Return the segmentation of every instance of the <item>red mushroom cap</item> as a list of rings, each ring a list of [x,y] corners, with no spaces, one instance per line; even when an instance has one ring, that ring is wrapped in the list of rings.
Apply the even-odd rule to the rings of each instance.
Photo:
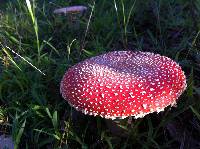
[[[74,107],[79,111],[81,111],[86,114],[93,115],[99,115],[102,117],[113,119],[118,118],[124,118],[129,116],[133,116],[136,118],[143,117],[149,113],[163,111],[165,107],[175,105],[178,98],[186,88],[186,78],[180,66],[174,61],[167,57],[147,52],[119,51],[113,51],[99,56],[93,57],[77,64],[69,69],[65,74],[61,82],[60,90],[63,97],[65,99]]]

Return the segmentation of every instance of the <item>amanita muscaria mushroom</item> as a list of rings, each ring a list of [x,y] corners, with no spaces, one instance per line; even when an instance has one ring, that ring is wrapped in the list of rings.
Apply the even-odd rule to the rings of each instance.
[[[140,118],[150,113],[163,111],[165,107],[175,105],[178,98],[186,88],[186,78],[180,66],[174,61],[167,57],[152,53],[146,52],[120,51],[115,51],[87,59],[79,63],[68,69],[61,82],[60,90],[63,98],[67,100],[70,105],[86,114],[97,116],[98,115],[107,119],[124,118],[131,116],[136,118]]]

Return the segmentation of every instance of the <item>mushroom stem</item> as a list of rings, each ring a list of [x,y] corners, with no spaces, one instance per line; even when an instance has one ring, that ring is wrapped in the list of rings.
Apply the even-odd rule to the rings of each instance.
[[[130,124],[132,123],[132,118],[133,117],[129,116],[127,123]]]

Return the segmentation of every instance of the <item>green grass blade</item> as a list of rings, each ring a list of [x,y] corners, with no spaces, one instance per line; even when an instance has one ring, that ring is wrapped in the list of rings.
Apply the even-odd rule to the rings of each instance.
[[[52,116],[49,110],[49,108],[47,108],[45,109],[50,119],[52,119]]]
[[[56,110],[53,114],[52,121],[53,125],[55,130],[57,130],[58,126],[58,114]]]
[[[196,115],[200,122],[200,115],[197,110],[194,109],[193,106],[190,106],[190,108],[195,115]]]
[[[35,24],[35,19],[32,9],[31,2],[28,0],[26,0],[26,4],[30,15],[32,20],[33,24]]]
[[[37,132],[46,134],[50,136],[53,136],[55,139],[60,140],[61,138],[55,134],[50,133],[46,131],[39,129],[34,129],[34,131],[38,131]]]
[[[22,134],[23,134],[26,122],[26,119],[25,119],[21,126],[15,139],[14,149],[17,149],[21,139]]]
[[[21,69],[16,63],[13,59],[9,52],[8,52],[6,48],[2,48],[2,49],[6,55],[7,55],[9,59],[18,69],[22,71]]]

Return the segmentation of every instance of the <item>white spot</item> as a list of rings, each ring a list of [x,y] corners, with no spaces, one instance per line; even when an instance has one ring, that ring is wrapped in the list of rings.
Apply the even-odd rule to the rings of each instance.
[[[149,84],[154,85],[156,84],[152,82]]]
[[[105,97],[103,93],[101,95],[103,99]]]
[[[142,105],[145,110],[147,108],[147,104],[144,104]]]
[[[135,97],[133,92],[130,92],[129,94],[133,99]]]
[[[150,88],[150,91],[154,91],[155,89],[154,88]]]
[[[115,96],[119,95],[117,94],[119,93],[114,93]]]
[[[106,88],[112,88],[110,86],[106,86]]]
[[[100,83],[100,86],[103,86],[103,83]]]
[[[103,76],[103,71],[100,71],[100,76]]]
[[[142,91],[141,93],[142,95],[146,94],[146,91]]]

